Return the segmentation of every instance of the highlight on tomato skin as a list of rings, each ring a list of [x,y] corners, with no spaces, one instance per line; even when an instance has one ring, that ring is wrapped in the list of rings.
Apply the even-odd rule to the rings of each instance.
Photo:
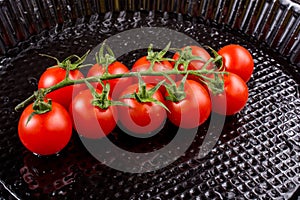
[[[235,74],[239,76],[247,83],[250,79],[254,69],[254,61],[252,56],[250,52],[245,48],[239,45],[234,44],[230,44],[223,47],[218,51],[218,54],[222,56],[223,60],[223,66],[225,70],[225,71],[234,73]]]
[[[247,102],[248,98],[248,88],[244,80],[236,74],[228,72],[229,73],[224,75],[224,91],[220,94],[211,94],[212,104],[212,111],[223,115],[233,115],[237,113],[242,110],[245,106]]]
[[[19,120],[18,129],[18,134],[21,141],[26,148],[32,152],[39,155],[50,155],[55,154],[61,151],[68,143],[71,137],[72,133],[72,124],[71,119],[68,113],[63,106],[55,102],[52,102],[52,110],[43,114],[36,114],[32,115],[33,111],[33,104],[31,104],[24,109]],[[30,121],[28,119],[31,117]]]
[[[106,136],[111,133],[116,126],[118,119],[118,115],[116,106],[110,106],[106,109],[102,109],[96,106],[92,105],[93,97],[91,92],[88,88],[87,90],[81,91],[73,100],[69,108],[69,112],[72,119],[73,124],[74,128],[78,133],[80,135],[86,138],[93,139],[99,139]],[[97,93],[101,94],[100,90],[96,89]],[[111,100],[110,96],[108,100]]]

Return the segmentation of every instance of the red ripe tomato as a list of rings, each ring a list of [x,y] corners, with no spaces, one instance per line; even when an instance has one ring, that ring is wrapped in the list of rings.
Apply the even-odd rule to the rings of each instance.
[[[146,56],[143,56],[136,61],[132,67],[131,71],[136,72],[142,72],[146,71],[150,68],[151,64],[151,63],[147,58]],[[159,62],[155,62],[153,67],[153,71],[158,72],[164,71],[168,71],[173,69],[173,67],[169,61],[163,61]],[[144,76],[142,77],[145,83],[152,84],[156,84],[162,81],[167,79],[163,76]],[[176,76],[174,75],[170,75],[170,79],[171,77],[174,81]],[[164,87],[160,87],[161,92],[165,92]],[[167,80],[166,82],[168,82]]]
[[[202,69],[202,68],[211,57],[209,53],[203,48],[198,46],[188,46],[186,47],[184,47],[180,50],[184,50],[185,48],[190,47],[192,51],[192,55],[190,56],[195,56],[200,57],[204,60],[194,60],[190,61],[187,69],[190,70],[198,70]],[[199,78],[198,76],[190,75],[189,74],[188,79],[198,81],[199,83]],[[179,59],[180,55],[178,52],[174,54],[173,58],[176,62]],[[184,71],[184,67],[181,63],[178,67],[178,68],[180,71]],[[211,62],[207,67],[207,69],[211,69],[213,68],[213,64]],[[179,79],[183,78],[181,77],[177,78]],[[174,61],[173,66],[175,63]]]
[[[28,122],[28,118],[32,115],[33,111],[33,104],[31,104],[25,108],[20,118],[18,126],[18,131],[19,137],[21,141],[26,148],[34,153],[41,155],[49,155],[57,153],[63,149],[66,146],[70,139],[72,134],[72,124],[71,119],[67,111],[59,103],[52,102],[52,110],[43,114],[34,114],[32,118]]]
[[[83,84],[75,84],[77,85],[72,85],[61,88],[50,93],[46,95],[46,97],[51,99],[56,102],[61,104],[62,105],[63,105],[67,110],[72,100],[74,94],[74,97],[78,92],[86,88],[87,87]],[[66,70],[60,67],[56,66],[55,67],[49,68],[42,74],[39,80],[38,86],[39,90],[41,88],[47,88],[55,85],[62,81],[65,78],[66,74]],[[78,70],[71,70],[69,76],[70,80],[78,80],[84,78],[83,74]]]
[[[125,98],[121,101],[129,106],[123,106],[119,108],[119,118],[122,125],[128,130],[134,133],[141,134],[146,134],[158,129],[162,126],[166,118],[166,110],[161,106],[153,102],[142,103],[133,98]],[[138,92],[138,84],[133,84],[126,89],[122,94],[122,96],[128,94],[133,94],[134,92]],[[163,103],[164,103],[164,99],[160,91],[156,91],[153,96],[153,98]],[[153,85],[147,84],[146,89],[148,90],[154,87]]]
[[[104,81],[103,80],[104,84],[108,82],[110,85],[110,97],[111,95],[113,99],[118,99],[122,91],[132,84],[132,78],[116,78],[118,79],[113,79],[108,81]],[[120,62],[116,61],[109,65],[108,69],[108,73],[111,74],[124,74],[129,72],[129,69],[123,64]],[[88,77],[95,76],[103,75],[105,72],[105,68],[99,64],[95,64],[89,70],[87,75]],[[102,90],[102,85],[98,83],[92,83],[92,85],[96,88],[100,90]]]
[[[195,56],[201,57],[204,60],[194,60],[190,62],[188,66],[188,70],[198,70],[202,68],[205,64],[211,57],[209,53],[203,48],[198,46],[189,46],[192,50],[192,55]],[[176,62],[178,60],[180,56],[178,52],[174,54],[173,58]],[[179,65],[179,70],[184,71],[184,69],[183,65]],[[212,68],[213,65],[211,63],[208,67],[208,69]],[[187,47],[184,47],[180,50],[185,50],[183,49]]]
[[[185,87],[184,85],[184,90],[186,97],[178,102],[173,102],[169,100],[166,100],[166,106],[170,111],[168,114],[168,119],[175,125],[179,127],[186,128],[188,129],[197,127],[204,123],[208,118],[210,116],[212,104],[211,103],[210,97],[208,93],[204,87],[199,83],[193,80],[186,80]],[[176,82],[178,86],[181,82]],[[168,96],[168,93],[165,94]]]
[[[249,81],[250,78],[252,74],[254,67],[254,62],[252,56],[248,50],[243,47],[239,45],[232,44],[230,45],[225,46],[218,51],[218,54],[222,56],[223,60],[223,64],[225,68],[225,71],[231,72],[241,77],[245,82]]]
[[[246,105],[248,97],[248,88],[244,80],[237,75],[229,72],[228,75],[224,75],[224,92],[220,94],[215,95],[211,95],[212,99],[212,106],[213,104],[212,110],[217,113],[225,115],[231,115],[235,114],[241,110]]]
[[[94,139],[102,138],[107,135],[115,128],[118,117],[116,107],[110,106],[106,109],[102,109],[97,106],[92,105],[93,97],[90,90],[84,90],[79,93],[73,100],[69,108],[69,112],[72,117],[74,126],[77,132],[81,135],[87,138]],[[96,89],[96,92],[100,94],[102,92]]]

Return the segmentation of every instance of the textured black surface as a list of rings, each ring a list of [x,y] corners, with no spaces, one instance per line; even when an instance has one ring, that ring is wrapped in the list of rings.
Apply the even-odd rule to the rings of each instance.
[[[0,185],[0,200],[12,200],[16,198],[5,188],[4,187],[1,183]]]
[[[300,145],[300,125],[299,72],[296,66],[290,64],[262,44],[228,28],[211,24],[207,21],[185,17],[182,21],[180,16],[157,13],[155,17],[144,13],[129,13],[103,20],[103,16],[94,16],[88,21],[66,24],[44,32],[19,45],[22,50],[16,57],[3,57],[0,61],[0,120],[1,124],[0,135],[0,161],[1,165],[0,178],[3,183],[21,199],[35,199],[39,198],[48,199],[157,199],[194,199],[198,197],[205,199],[263,199],[278,198],[289,199],[295,193],[300,184]],[[60,155],[46,158],[40,158],[31,154],[20,143],[17,134],[17,124],[20,113],[14,112],[14,106],[33,92],[37,86],[37,79],[46,67],[55,63],[51,60],[38,56],[39,52],[57,56],[60,60],[71,54],[82,54],[95,46],[106,38],[118,32],[140,26],[150,26],[167,27],[187,34],[195,39],[202,45],[209,45],[216,49],[230,43],[237,43],[244,46],[250,50],[255,60],[255,69],[252,79],[248,82],[249,90],[249,98],[246,108],[236,115],[227,118],[223,132],[216,146],[205,158],[200,160],[193,158],[197,153],[206,129],[204,124],[189,150],[181,158],[171,165],[161,170],[145,174],[134,174],[119,172],[109,168],[99,162],[89,155],[81,144],[80,140],[74,135],[70,144]],[[126,143],[128,138],[118,137],[118,129],[110,136],[113,141],[128,148],[138,148],[155,144],[159,145],[171,137],[164,134],[173,129],[167,127],[158,137],[140,144]],[[133,61],[138,54],[134,55],[126,60],[128,64]],[[159,158],[153,158],[152,163],[159,162]]]

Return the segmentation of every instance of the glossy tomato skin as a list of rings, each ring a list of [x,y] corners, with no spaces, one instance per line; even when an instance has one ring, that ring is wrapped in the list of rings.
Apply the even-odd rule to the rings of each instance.
[[[185,84],[184,91],[186,93],[186,97],[182,100],[178,102],[173,102],[169,100],[166,100],[166,105],[170,111],[168,114],[168,119],[175,125],[179,127],[189,129],[198,127],[206,121],[210,115],[212,106],[209,94],[203,86],[199,83],[193,80],[187,80]],[[178,86],[181,82],[176,82]],[[168,96],[167,92],[165,96]]]
[[[239,45],[232,44],[230,45],[225,46],[218,51],[218,54],[222,56],[223,62],[224,68],[225,66],[225,71],[231,72],[239,76],[246,82],[248,82],[253,72],[254,66],[254,61],[249,51],[243,47]]]
[[[224,75],[224,92],[220,94],[215,95],[211,95],[212,99],[212,103],[213,105],[212,110],[217,113],[224,115],[231,115],[235,114],[241,110],[243,109],[247,102],[248,98],[248,88],[244,80],[237,75],[232,73],[228,73],[228,75]]]
[[[122,78],[112,79],[108,81],[104,81],[104,83],[109,83],[110,85],[110,96],[114,99],[118,99],[122,91],[132,84],[132,78],[128,77],[129,78]],[[129,70],[125,65],[118,61],[116,61],[109,65],[108,69],[108,73],[111,74],[124,74],[130,72]],[[92,66],[88,72],[87,77],[103,75],[105,72],[105,68],[98,64],[96,64]],[[102,88],[101,84],[93,83],[91,84],[96,88],[100,90],[102,90]]]
[[[146,56],[143,56],[136,61],[132,67],[131,71],[136,72],[142,72],[146,71],[150,68],[151,64],[151,63],[147,58]],[[155,62],[153,67],[153,71],[157,72],[166,71],[172,70],[173,68],[172,64],[168,61],[163,61],[159,62]],[[142,77],[145,83],[152,84],[156,84],[163,80],[166,80],[166,82],[168,82],[165,77],[163,76],[144,76]],[[165,88],[161,86],[160,91],[164,93],[165,92]],[[175,75],[174,75],[170,75],[170,79],[171,77],[174,81],[176,77]],[[134,82],[138,82],[136,78]]]
[[[80,91],[86,88],[87,87],[83,84],[75,84],[77,85],[72,85],[61,88],[50,93],[46,95],[46,97],[51,99],[56,102],[62,105],[67,109],[68,109],[73,97],[74,96]],[[38,84],[38,88],[47,88],[55,85],[62,81],[65,78],[66,74],[66,70],[60,67],[56,66],[55,67],[49,68],[42,74],[39,80]],[[69,76],[70,80],[78,80],[84,78],[83,74],[78,70],[71,70]]]
[[[102,109],[96,106],[92,105],[93,96],[89,90],[84,90],[79,93],[73,100],[70,106],[69,111],[73,121],[73,124],[78,134],[86,138],[94,139],[98,139],[103,137],[107,135],[112,132],[112,131],[116,126],[117,121],[118,117],[117,111],[115,106],[111,106],[106,109]],[[95,90],[99,93],[101,93],[101,90]]]
[[[71,137],[72,133],[72,124],[71,119],[68,113],[63,106],[55,102],[52,102],[52,110],[46,113],[42,114],[35,114],[30,120],[26,126],[26,124],[29,117],[33,111],[33,104],[30,104],[23,112],[20,118],[18,126],[18,131],[19,137],[24,146],[30,151],[39,155],[50,155],[55,154],[62,150],[68,143]]]
[[[158,129],[162,126],[166,119],[166,110],[162,107],[155,103],[139,103],[136,99],[130,98],[123,98],[122,101],[129,106],[123,106],[119,108],[119,118],[122,125],[128,130],[133,133],[138,134],[146,134]],[[122,96],[127,94],[131,94],[138,91],[138,84],[133,84],[126,89],[122,94]],[[163,103],[164,103],[164,99],[160,91],[154,92],[153,98]],[[147,84],[146,88],[149,89],[154,87],[153,85]]]

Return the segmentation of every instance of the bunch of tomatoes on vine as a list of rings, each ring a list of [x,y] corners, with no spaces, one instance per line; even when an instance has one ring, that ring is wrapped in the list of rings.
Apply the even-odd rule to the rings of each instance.
[[[160,51],[154,51],[151,43],[145,56],[141,57],[129,68],[115,58],[113,51],[104,42],[96,56],[96,63],[89,65],[84,64],[89,52],[82,56],[72,55],[61,62],[53,57],[57,61],[56,65],[46,69],[39,79],[37,91],[17,106],[16,110],[24,109],[19,121],[18,130],[20,140],[26,148],[38,155],[49,155],[58,153],[67,145],[71,137],[73,128],[82,137],[93,139],[100,139],[111,133],[119,125],[126,131],[136,134],[148,134],[160,129],[167,120],[180,128],[189,129],[198,127],[206,121],[213,112],[223,115],[233,115],[239,112],[246,104],[248,97],[248,89],[246,83],[250,79],[254,66],[254,62],[250,52],[240,45],[231,44],[223,47],[218,52],[208,47],[212,57],[205,48],[198,46],[186,46],[179,49],[170,48],[170,43]],[[79,69],[90,66],[88,72],[85,76]],[[172,50],[172,56],[165,55]]]

